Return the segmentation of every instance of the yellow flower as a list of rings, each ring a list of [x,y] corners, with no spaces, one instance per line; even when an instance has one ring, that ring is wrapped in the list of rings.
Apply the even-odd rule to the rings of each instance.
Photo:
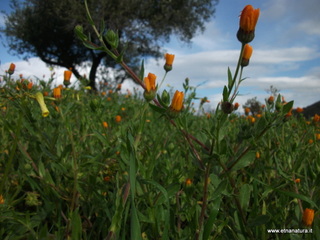
[[[260,159],[261,155],[260,156],[260,152],[257,151],[256,154],[256,159]]]
[[[172,102],[170,106],[170,109],[177,112],[181,111],[181,110],[183,106],[184,94],[183,92],[179,92],[177,89],[172,100]]]
[[[47,108],[46,103],[45,105],[43,94],[41,92],[37,92],[35,95],[35,97],[39,104],[42,112],[42,116],[45,117],[47,117],[49,114],[49,110]]]
[[[243,10],[241,13],[240,20],[240,26],[237,35],[238,40],[244,44],[247,43],[251,42],[254,38],[254,33],[255,29],[260,13],[260,9],[254,9],[251,5],[247,5]]]
[[[252,55],[253,50],[252,46],[251,46],[248,44],[247,43],[244,47],[242,58],[241,65],[243,67],[248,66],[249,64],[250,59]]]
[[[308,227],[310,227],[312,225],[314,218],[314,210],[312,209],[306,208],[303,213],[303,217],[302,220],[304,225]]]
[[[2,195],[0,195],[0,204],[4,204],[5,202],[5,201]]]
[[[174,59],[175,55],[166,53],[165,56],[166,62],[164,66],[165,71],[168,72],[172,70],[172,66]]]

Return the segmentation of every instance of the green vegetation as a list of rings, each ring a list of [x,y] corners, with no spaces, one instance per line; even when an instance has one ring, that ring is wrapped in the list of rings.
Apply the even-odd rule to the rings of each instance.
[[[319,218],[320,194],[319,187],[320,155],[320,118],[317,114],[310,121],[306,121],[299,110],[296,117],[292,115],[293,101],[285,102],[281,95],[269,97],[256,115],[252,115],[250,109],[242,116],[235,111],[239,106],[235,101],[242,78],[243,69],[248,66],[252,50],[245,45],[254,39],[254,29],[259,16],[259,10],[247,5],[241,14],[238,35],[241,46],[237,67],[233,75],[229,69],[221,101],[213,113],[194,115],[193,102],[197,98],[196,91],[187,78],[181,91],[157,93],[156,76],[152,74],[145,74],[143,63],[138,74],[131,70],[122,57],[125,53],[118,50],[118,35],[110,29],[107,36],[102,36],[88,13],[88,20],[96,33],[101,45],[94,44],[89,41],[81,26],[77,26],[76,33],[86,46],[103,51],[120,64],[145,91],[144,96],[147,102],[137,93],[119,94],[120,86],[107,86],[103,92],[90,94],[87,87],[50,87],[51,80],[34,82],[14,77],[14,64],[3,76],[0,91],[1,114],[0,123],[1,138],[0,151],[0,239],[199,239],[203,240],[212,239],[320,239]],[[164,77],[174,70],[174,55],[166,54]],[[293,232],[286,234],[268,233],[270,229],[286,229]],[[70,74],[65,74],[64,85],[69,86]],[[203,98],[200,103],[200,113],[207,99]],[[309,230],[309,233],[294,233],[300,230]],[[247,18],[253,20],[246,23]]]

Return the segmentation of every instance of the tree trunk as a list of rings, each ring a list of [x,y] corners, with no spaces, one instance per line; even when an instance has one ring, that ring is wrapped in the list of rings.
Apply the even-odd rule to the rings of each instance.
[[[92,89],[92,90],[96,91],[97,90],[95,81],[96,77],[97,69],[100,64],[101,61],[103,57],[105,57],[106,54],[103,52],[100,53],[96,55],[94,54],[91,55],[93,56],[92,60],[92,64],[91,69],[89,75],[89,85]]]

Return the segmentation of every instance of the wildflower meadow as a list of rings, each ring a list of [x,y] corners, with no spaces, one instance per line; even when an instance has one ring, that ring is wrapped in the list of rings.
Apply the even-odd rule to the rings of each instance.
[[[186,79],[181,89],[162,90],[161,86],[174,68],[174,59],[178,57],[171,53],[165,55],[163,76],[157,76],[145,69],[142,60],[139,72],[134,72],[124,61],[125,49],[119,49],[119,38],[116,31],[97,28],[87,8],[88,20],[101,42],[94,44],[79,24],[75,29],[75,36],[86,46],[97,51],[104,51],[126,71],[143,93],[133,92],[121,93],[121,86],[101,83],[100,91],[94,91],[84,84],[75,84],[70,81],[73,69],[65,70],[63,85],[57,86],[53,85],[54,75],[47,79],[26,79],[22,76],[16,76],[14,63],[1,75],[0,91],[0,240],[36,239],[121,239],[125,240],[188,239],[204,240],[213,239],[260,239],[320,239],[320,221],[319,217],[320,195],[320,116],[316,115],[310,119],[303,118],[303,109],[295,107],[293,101],[286,102],[284,96],[266,96],[266,100],[259,113],[253,114],[247,108],[242,115],[236,99],[246,75],[250,77],[250,58],[255,50],[248,44],[254,40],[260,10],[248,4],[240,14],[239,31],[235,35],[235,41],[239,41],[239,58],[235,60],[236,67],[233,71],[226,66],[226,82],[221,94],[221,100],[212,112],[205,112],[206,98],[202,98],[198,107],[193,104],[199,98],[191,80]]]

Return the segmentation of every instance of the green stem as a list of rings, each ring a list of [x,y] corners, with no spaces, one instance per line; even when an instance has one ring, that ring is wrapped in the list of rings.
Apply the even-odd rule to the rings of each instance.
[[[230,95],[233,87],[236,81],[237,77],[241,64],[243,53],[244,48],[245,44],[242,44],[241,49],[239,56],[239,57],[236,70],[234,75],[230,89],[228,89],[228,96]]]
[[[168,72],[166,71],[164,76],[158,88],[159,89],[160,89],[166,77]]]
[[[199,223],[195,238],[197,240],[201,239],[200,238],[201,233],[203,226],[205,214],[207,208],[208,190],[209,178],[210,170],[210,166],[209,163],[206,167],[204,179],[204,184],[202,202],[202,206],[200,215],[199,219]]]

